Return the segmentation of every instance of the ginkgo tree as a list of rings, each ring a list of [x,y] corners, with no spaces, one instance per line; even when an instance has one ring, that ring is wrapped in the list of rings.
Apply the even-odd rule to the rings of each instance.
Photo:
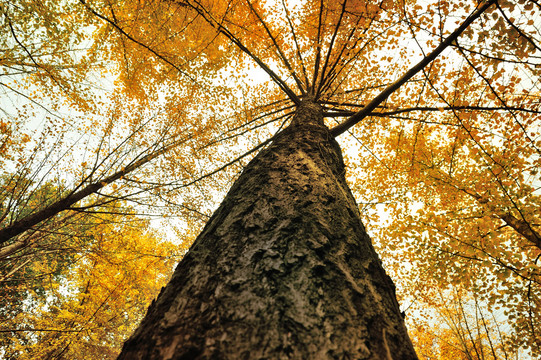
[[[487,308],[475,297],[470,297],[467,292],[455,287],[450,289],[442,290],[441,286],[436,286],[429,292],[422,294],[424,303],[429,305],[420,310],[422,315],[417,316],[410,329],[418,355],[422,359],[513,359],[522,358],[522,352],[516,346],[506,332],[505,321],[498,320],[498,312]]]
[[[137,218],[132,210],[117,206],[104,209],[89,222],[89,217],[80,219],[74,224],[64,225],[64,233],[70,228],[73,235],[67,241],[61,233],[50,237],[49,252],[35,251],[36,256],[27,251],[18,254],[20,258],[29,260],[24,272],[20,271],[16,277],[2,283],[2,315],[0,339],[2,346],[2,357],[6,359],[85,358],[113,358],[117,355],[119,345],[131,332],[144,313],[145,309],[167,279],[177,258],[182,252],[182,247],[163,240],[164,235],[150,229],[146,221]],[[15,297],[22,298],[18,303]]]
[[[96,3],[84,2],[88,9],[117,30],[119,55],[141,65],[149,56],[163,63],[150,69],[162,75],[167,63],[175,77],[196,76],[220,59],[239,69],[256,65],[269,76],[271,83],[245,90],[247,85],[239,85],[239,97],[248,99],[236,116],[251,115],[244,122],[251,127],[274,123],[270,130],[286,125],[293,111],[308,102],[319,104],[334,137],[349,131],[358,145],[359,156],[349,155],[352,171],[348,176],[368,219],[381,214],[370,207],[385,203],[389,223],[373,230],[385,261],[393,264],[399,276],[407,273],[416,291],[422,291],[422,277],[429,273],[443,281],[451,279],[459,286],[479,288],[488,303],[505,303],[512,317],[518,337],[535,352],[537,347],[537,324],[531,314],[536,310],[537,263],[538,239],[537,198],[539,155],[538,41],[537,32],[539,5],[534,1],[445,2],[355,1],[330,2],[316,1],[306,3],[234,1],[166,1],[141,3],[136,7],[119,3],[101,7]],[[213,81],[238,82],[239,78],[225,78],[218,75]],[[140,76],[126,67],[126,77]],[[230,129],[247,134],[233,122]],[[487,274],[471,282],[472,274]],[[215,102],[203,99],[212,111]],[[413,263],[413,270],[404,267]]]
[[[330,138],[338,138],[346,149],[347,179],[382,260],[399,286],[399,299],[419,307],[433,305],[419,300],[435,284],[445,289],[449,284],[474,292],[483,304],[504,307],[515,343],[539,355],[539,194],[539,19],[540,5],[536,0],[496,1],[250,1],[83,1],[69,3],[94,22],[94,53],[115,64],[119,92],[116,104],[129,124],[143,124],[138,112],[150,107],[164,112],[163,123],[189,131],[190,140],[179,147],[163,147],[155,167],[171,178],[148,170],[127,182],[152,186],[159,204],[175,204],[184,197],[192,199],[185,207],[203,213],[209,210],[200,202],[213,196],[211,190],[223,187],[256,151],[268,146],[244,172],[211,220],[133,339],[126,345],[126,358],[133,351],[206,357],[224,351],[237,359],[239,354],[225,349],[231,342],[252,349],[258,341],[268,341],[262,351],[305,357],[323,350],[324,356],[395,357],[395,347],[404,349],[403,358],[412,358],[391,283],[384,275],[368,238],[340,232],[340,224],[350,224],[359,234],[364,232],[358,222],[345,181],[339,153]],[[236,295],[263,301],[268,315],[259,333],[243,343],[229,339],[232,330],[213,335],[206,330],[230,323],[248,324],[239,335],[248,332],[266,311],[243,307]],[[268,189],[246,188],[253,178],[267,185]],[[171,337],[167,340],[145,326],[157,326]],[[267,75],[268,82],[252,81],[255,73]],[[358,320],[357,327],[346,325],[344,317]],[[116,158],[121,172],[129,158]],[[112,125],[119,119],[116,111],[108,113]],[[191,309],[186,308],[190,295],[198,299]],[[119,173],[110,183],[126,181],[124,174]],[[359,309],[380,309],[360,317]],[[319,349],[302,348],[307,343],[320,343]],[[135,348],[141,338],[150,348]],[[331,179],[329,184],[316,175],[323,173]],[[333,323],[326,314],[334,314],[340,324]],[[316,223],[317,229],[294,225]],[[189,326],[196,332],[188,335],[182,326]],[[155,135],[153,127],[139,134]],[[332,333],[335,341],[319,340]],[[350,209],[345,215],[332,206]],[[331,131],[323,133],[321,120]],[[190,282],[208,283],[208,289]],[[343,294],[330,300],[328,293]],[[281,202],[270,202],[275,193]],[[273,134],[289,125],[285,133]],[[339,192],[322,191],[327,186]]]

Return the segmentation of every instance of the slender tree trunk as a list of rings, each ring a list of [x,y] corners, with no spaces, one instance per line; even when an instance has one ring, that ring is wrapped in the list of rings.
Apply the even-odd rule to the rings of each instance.
[[[320,106],[304,101],[298,109],[291,125],[276,137],[275,141],[248,165],[177,268],[170,282],[151,306],[143,322],[124,346],[120,359],[379,359],[392,360],[417,358],[406,331],[396,298],[392,280],[386,275],[361,222],[355,201],[345,181],[345,170],[339,147],[323,123]]]

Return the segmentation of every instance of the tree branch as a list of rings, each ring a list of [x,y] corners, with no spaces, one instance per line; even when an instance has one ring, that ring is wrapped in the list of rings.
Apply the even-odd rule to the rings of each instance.
[[[37,224],[50,218],[61,212],[69,209],[74,204],[86,197],[92,194],[97,193],[100,189],[113,182],[120,179],[128,174],[144,165],[174,148],[185,141],[187,139],[182,139],[149,154],[135,161],[108,177],[90,184],[78,191],[69,193],[67,196],[40,210],[19,220],[4,228],[0,229],[0,244],[7,242],[10,239],[30,229]]]
[[[461,35],[469,26],[472,23],[482,15],[497,0],[489,0],[481,6],[472,14],[432,52],[415,65],[400,78],[385,89],[361,110],[339,125],[331,129],[331,134],[335,137],[340,135],[366,117],[380,104],[384,101],[394,92],[435,59]]]

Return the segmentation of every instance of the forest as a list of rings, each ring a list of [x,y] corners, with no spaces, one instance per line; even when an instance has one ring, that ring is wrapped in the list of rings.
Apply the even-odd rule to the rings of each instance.
[[[269,287],[267,312],[298,320],[258,338],[234,341],[249,349],[264,341],[281,353],[261,353],[260,358],[315,358],[521,360],[541,358],[541,1],[531,0],[0,0],[0,359],[136,359],[127,353],[159,312],[170,323],[172,309],[183,301],[172,297],[183,286],[192,293],[197,311],[208,314],[214,301],[226,311],[245,306],[239,294],[264,296],[257,282]],[[178,359],[219,358],[220,351],[232,352],[226,358],[250,358],[247,353],[226,348],[225,336],[208,332],[196,339]],[[369,333],[362,346],[367,357],[346,352],[348,333],[338,340],[342,328],[359,333],[356,321]],[[329,351],[317,358],[311,344],[324,326],[337,339],[320,345]],[[381,305],[386,315],[382,332],[366,316]],[[163,359],[173,358],[163,340],[153,340]],[[310,312],[337,316],[342,323],[315,319]],[[411,341],[415,353],[394,354]],[[188,323],[196,332],[207,331],[208,324]],[[213,287],[193,290],[192,281]],[[238,280],[250,275],[254,284]]]

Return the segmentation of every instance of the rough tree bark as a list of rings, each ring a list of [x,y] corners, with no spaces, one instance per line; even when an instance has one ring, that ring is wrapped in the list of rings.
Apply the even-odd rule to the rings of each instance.
[[[339,146],[323,123],[321,109],[318,105],[305,101],[299,107],[291,125],[278,135],[270,146],[255,157],[246,168],[177,268],[170,282],[151,306],[141,325],[125,344],[119,359],[379,359],[392,360],[417,358],[406,331],[396,298],[392,280],[387,276],[360,220],[358,209],[345,179],[345,169]]]

